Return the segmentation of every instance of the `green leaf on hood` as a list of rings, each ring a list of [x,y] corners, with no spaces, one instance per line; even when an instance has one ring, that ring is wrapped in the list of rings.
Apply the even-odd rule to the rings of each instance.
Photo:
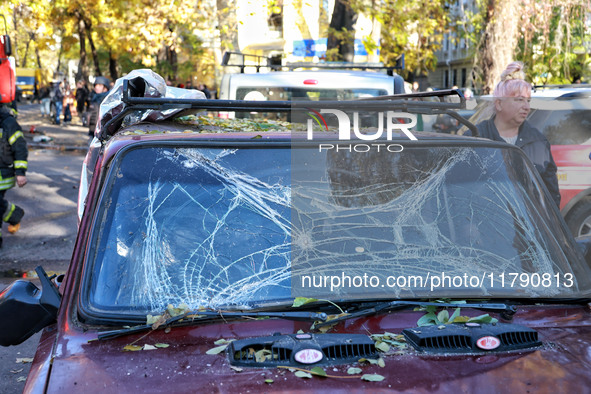
[[[318,367],[313,367],[310,371],[313,375],[326,377],[327,375],[325,371],[320,367],[316,366]]]
[[[429,312],[420,318],[417,322],[417,326],[421,327],[423,326],[427,326],[437,324],[437,318],[433,312]]]
[[[312,376],[309,372],[299,371],[299,370],[295,372],[295,376],[301,378],[312,378]]]
[[[449,312],[445,309],[444,309],[437,314],[437,319],[439,322],[444,324],[448,322],[449,320]]]
[[[493,324],[498,322],[498,319],[492,317],[488,314],[484,314],[479,316],[470,318],[467,322],[482,323],[489,323]]]
[[[219,345],[228,344],[235,340],[233,339],[229,340],[225,339],[222,338],[214,342],[215,345]]]
[[[296,297],[293,302],[292,307],[299,307],[306,304],[318,301],[318,299],[314,298],[300,297]]]
[[[351,367],[347,370],[347,374],[352,375],[359,374],[363,371],[362,370],[361,368]]]
[[[448,324],[454,323],[456,319],[460,316],[460,307],[456,308],[454,312],[450,318],[449,317]]]
[[[228,345],[227,344],[223,344],[225,345],[218,346],[208,350],[206,353],[206,354],[213,355],[218,354],[222,352],[226,349]]]
[[[377,382],[382,381],[385,379],[384,376],[377,374],[365,374],[361,376],[362,381],[363,380]]]

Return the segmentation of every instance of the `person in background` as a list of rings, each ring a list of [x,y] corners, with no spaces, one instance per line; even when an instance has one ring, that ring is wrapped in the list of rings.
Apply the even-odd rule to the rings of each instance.
[[[211,93],[205,84],[200,84],[198,88],[198,90],[202,91],[207,99],[211,99]]]
[[[109,92],[110,82],[106,77],[102,76],[95,77],[94,86],[94,90],[91,96],[89,106],[89,111],[90,115],[89,120],[89,136],[93,137],[96,126],[98,120],[100,105]]]
[[[63,103],[64,95],[62,85],[62,80],[58,81],[53,89],[52,96],[52,101],[55,106],[56,110],[55,117],[53,120],[55,124],[60,125],[60,118],[63,107]]]
[[[41,115],[44,116],[49,116],[50,114],[50,103],[51,105],[50,91],[49,87],[47,85],[43,85],[40,90],[40,96],[39,94]]]
[[[64,124],[68,125],[72,119],[72,111],[74,99],[73,93],[71,89],[69,84],[65,78],[64,81],[64,100],[63,104],[64,112]]]
[[[27,182],[26,173],[28,165],[28,155],[27,144],[21,129],[12,113],[12,109],[7,106],[0,104],[0,129],[1,133],[0,142],[0,216],[4,222],[8,222],[8,229],[9,233],[14,234],[19,230],[21,220],[25,212],[22,208],[10,202],[5,199],[5,193],[16,184],[20,187],[25,186]],[[2,245],[2,239],[0,230],[0,248]]]
[[[493,93],[494,101],[494,113],[491,118],[478,124],[477,126],[480,137],[506,142],[522,149],[532,162],[538,171],[557,206],[560,207],[561,198],[558,185],[557,168],[551,152],[550,143],[542,133],[530,124],[526,119],[530,111],[531,84],[525,81],[524,66],[522,62],[511,62],[501,74],[501,81],[497,84]]]
[[[83,116],[82,115],[86,109],[89,93],[88,89],[85,82],[83,80],[79,80],[76,85],[75,99],[76,101],[76,109],[79,116]]]

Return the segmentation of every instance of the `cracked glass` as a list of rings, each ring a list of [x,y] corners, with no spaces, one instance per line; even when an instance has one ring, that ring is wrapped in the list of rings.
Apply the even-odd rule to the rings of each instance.
[[[432,142],[403,144],[403,151],[373,150],[361,153],[343,144],[340,149],[319,149],[319,144],[273,144],[264,141],[249,144],[224,142],[230,147],[209,146],[204,143],[184,146],[140,147],[122,152],[113,163],[92,234],[95,247],[90,254],[91,274],[87,276],[89,305],[96,310],[124,313],[157,313],[170,304],[212,308],[227,307],[249,308],[271,303],[289,302],[295,295],[337,300],[342,298],[573,297],[589,294],[591,273],[581,258],[552,204],[540,187],[536,174],[517,148],[488,147],[466,142],[450,146],[437,146]],[[527,275],[512,281],[510,274]],[[434,276],[444,282],[434,287]]]

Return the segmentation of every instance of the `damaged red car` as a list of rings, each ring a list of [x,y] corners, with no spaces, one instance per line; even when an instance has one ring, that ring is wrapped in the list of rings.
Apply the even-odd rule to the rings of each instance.
[[[156,392],[366,391],[471,392],[584,391],[591,386],[591,276],[589,239],[574,239],[534,168],[522,151],[507,144],[476,138],[415,131],[416,114],[452,114],[465,104],[460,92],[453,90],[352,101],[253,102],[229,100],[206,100],[192,92],[166,88],[163,78],[142,70],[119,80],[101,107],[101,118],[82,178],[80,228],[69,270],[59,286],[38,267],[43,289],[20,279],[0,294],[0,345],[11,346],[44,329],[25,388],[25,393]],[[234,119],[217,119],[215,111],[235,111]],[[456,102],[421,99],[456,94]]]

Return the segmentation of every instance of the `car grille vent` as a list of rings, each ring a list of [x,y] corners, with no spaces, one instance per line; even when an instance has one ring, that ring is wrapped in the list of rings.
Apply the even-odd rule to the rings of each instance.
[[[440,336],[423,338],[421,341],[420,346],[424,348],[435,349],[446,349],[450,348],[467,349],[471,349],[471,340],[470,336],[462,335],[451,335],[447,336]]]
[[[372,344],[355,344],[335,345],[324,347],[322,350],[324,356],[330,360],[336,360],[354,358],[363,358],[375,356],[376,352],[375,346],[372,342]]]
[[[510,346],[521,346],[531,344],[537,345],[539,343],[538,339],[537,332],[534,331],[530,332],[517,331],[515,332],[511,332],[499,334],[499,338],[501,342]]]
[[[251,362],[257,362],[257,355],[260,361],[264,357],[267,362],[282,363],[289,361],[292,353],[291,349],[273,346],[252,346],[245,349],[241,349],[233,352],[233,357],[235,361],[250,363]]]
[[[288,335],[278,335],[232,341],[227,348],[227,353],[230,363],[237,366],[254,367],[296,366],[317,365],[335,365],[355,362],[361,358],[377,358],[377,352],[374,342],[367,335],[325,334],[292,334]]]
[[[428,353],[474,353],[499,352],[523,349],[533,349],[542,345],[538,338],[538,332],[527,327],[513,324],[498,323],[496,324],[456,324],[421,327],[403,330],[403,334],[409,343],[418,351]]]

